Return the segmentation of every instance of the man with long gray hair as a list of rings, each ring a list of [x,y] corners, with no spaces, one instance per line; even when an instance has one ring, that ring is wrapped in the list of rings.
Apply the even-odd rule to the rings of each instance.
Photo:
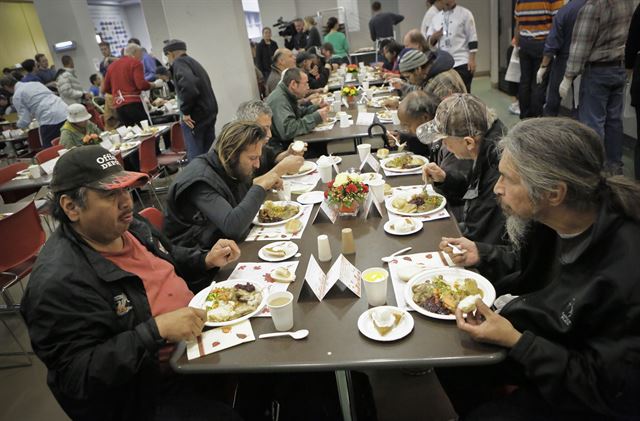
[[[278,163],[288,156],[295,156],[296,158],[291,160],[292,166],[291,171],[297,171],[304,163],[303,155],[307,149],[307,145],[305,142],[303,149],[299,151],[294,150],[293,143],[290,143],[288,148],[283,151],[276,145],[272,145],[267,141],[263,148],[262,152],[260,168],[256,170],[256,175],[260,175],[264,174],[270,170]],[[267,134],[269,140],[272,136],[271,132],[272,116],[273,114],[270,107],[264,102],[260,100],[251,100],[243,103],[238,107],[236,114],[236,120],[255,122],[263,128]]]
[[[491,278],[498,295],[494,311],[477,299],[477,311],[464,317],[459,308],[456,313],[457,326],[476,340],[506,347],[508,359],[497,366],[466,370],[466,392],[458,374],[447,369],[439,371],[440,380],[459,414],[465,416],[474,406],[482,404],[469,419],[542,419],[637,418],[640,414],[640,278],[635,250],[640,236],[640,185],[621,176],[611,176],[604,172],[605,154],[599,135],[585,125],[570,119],[544,118],[520,121],[501,141],[500,177],[494,190],[508,218],[509,235],[519,251],[521,269],[513,270],[513,259],[504,259],[504,249],[473,243],[465,239],[442,239],[441,248],[450,253],[446,243],[452,243],[466,250],[463,256],[454,258],[455,262],[464,266],[493,265],[496,276]],[[520,387],[507,397],[494,401],[484,392],[499,384],[516,384]]]

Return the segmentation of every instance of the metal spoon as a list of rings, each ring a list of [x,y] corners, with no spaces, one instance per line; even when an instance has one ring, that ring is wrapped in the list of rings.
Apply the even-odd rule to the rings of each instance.
[[[309,335],[309,330],[305,329],[301,329],[294,332],[279,332],[263,334],[259,335],[259,338],[262,339],[276,337],[285,336],[289,336],[297,340],[305,338]]]

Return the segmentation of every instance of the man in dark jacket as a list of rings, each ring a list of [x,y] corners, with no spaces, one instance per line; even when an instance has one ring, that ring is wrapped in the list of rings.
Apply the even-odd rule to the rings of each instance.
[[[165,233],[176,244],[188,247],[207,247],[222,238],[230,238],[236,241],[243,241],[250,229],[252,221],[266,198],[267,191],[282,186],[281,174],[298,169],[301,165],[300,157],[285,158],[278,166],[261,176],[254,178],[254,173],[260,166],[262,148],[267,138],[266,132],[255,122],[237,121],[225,125],[215,146],[215,150],[198,157],[179,173],[169,190],[165,212],[166,216]],[[295,167],[291,169],[291,159],[295,160]]]
[[[460,415],[468,419],[637,419],[640,414],[640,279],[635,251],[640,233],[640,185],[621,176],[609,176],[604,172],[605,156],[601,140],[593,130],[572,119],[543,118],[520,121],[499,144],[502,154],[499,166],[501,175],[495,187],[499,202],[507,215],[507,231],[512,242],[512,249],[520,252],[521,269],[514,271],[510,259],[503,261],[500,256],[504,248],[483,247],[465,239],[444,239],[440,246],[450,253],[447,242],[461,247],[467,252],[453,257],[456,263],[469,266],[490,258],[495,272],[509,275],[492,279],[499,296],[494,303],[496,313],[477,300],[477,312],[464,318],[460,309],[456,315],[458,327],[475,339],[505,347],[509,358],[498,366],[466,369],[467,395],[450,370],[440,370],[438,375]],[[497,401],[488,396],[490,383],[506,382],[520,386],[516,391]],[[469,406],[483,403],[482,407],[466,417]]]
[[[492,244],[505,244],[504,216],[496,199],[493,189],[499,177],[497,143],[507,130],[503,123],[486,106],[481,100],[470,94],[454,94],[441,101],[431,127],[431,142],[442,138],[444,146],[460,160],[473,160],[473,166],[466,174],[458,171],[448,172],[432,161],[423,168],[423,175],[427,181],[433,181],[436,188],[449,199],[463,199],[464,209],[460,224],[462,235],[474,241]]]
[[[282,73],[287,69],[292,68],[296,66],[296,59],[291,50],[284,48],[278,48],[273,55],[271,69],[266,84],[266,96],[270,95],[275,89],[282,77]]]
[[[271,71],[271,62],[274,54],[278,47],[278,43],[271,39],[272,34],[271,32],[271,28],[265,27],[262,32],[263,38],[256,46],[256,65],[263,74],[266,81]]]
[[[187,149],[187,159],[191,160],[200,155],[208,152],[215,139],[215,126],[218,110],[216,98],[208,75],[204,68],[197,61],[186,54],[186,43],[176,39],[166,41],[163,50],[170,63],[182,117],[181,123]]]
[[[53,214],[61,224],[44,245],[37,259],[21,304],[21,311],[27,324],[34,351],[47,367],[49,387],[63,409],[74,420],[114,420],[169,419],[174,413],[187,414],[187,398],[197,396],[198,405],[208,406],[199,410],[209,415],[230,416],[230,411],[218,404],[209,407],[211,393],[195,387],[194,379],[175,375],[169,369],[167,362],[174,343],[195,338],[200,334],[206,316],[203,310],[187,307],[193,295],[189,288],[191,281],[206,275],[212,276],[212,269],[237,259],[241,253],[234,241],[222,240],[210,251],[174,246],[144,219],[134,214],[130,188],[144,184],[147,175],[124,171],[113,155],[98,145],[72,149],[57,161],[51,184]]]

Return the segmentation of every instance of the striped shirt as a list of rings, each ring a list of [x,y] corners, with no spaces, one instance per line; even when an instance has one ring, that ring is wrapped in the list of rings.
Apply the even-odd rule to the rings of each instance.
[[[544,1],[524,0],[517,0],[515,8],[514,15],[519,27],[519,34],[521,37],[532,38],[540,40],[544,40],[551,30],[553,18],[557,11],[564,6],[564,0],[548,0]]]
[[[625,52],[625,43],[627,39],[630,23],[634,8],[633,0],[588,0],[578,15],[574,28],[568,61],[564,76],[572,79],[581,74],[585,64],[591,62],[608,62],[623,61]]]

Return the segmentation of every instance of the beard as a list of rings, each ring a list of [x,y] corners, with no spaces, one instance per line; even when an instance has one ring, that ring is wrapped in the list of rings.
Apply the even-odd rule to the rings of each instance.
[[[233,173],[233,177],[242,183],[247,184],[251,183],[253,179],[255,174],[253,168],[249,171],[244,171],[240,168],[239,164],[237,164],[232,169]]]
[[[507,234],[512,245],[515,251],[520,251],[522,247],[527,233],[530,227],[531,223],[531,219],[527,219],[520,217],[516,215],[507,215],[506,222],[506,228]]]

